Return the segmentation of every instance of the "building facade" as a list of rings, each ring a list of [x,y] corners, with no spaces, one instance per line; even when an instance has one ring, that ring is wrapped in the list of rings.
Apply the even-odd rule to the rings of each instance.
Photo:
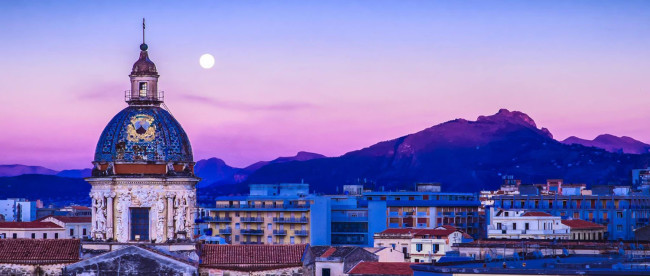
[[[487,227],[487,237],[491,239],[570,239],[570,228],[563,224],[560,216],[553,216],[544,212],[540,212],[520,210],[493,210],[488,208],[489,219],[490,223]]]
[[[42,218],[38,219],[37,221],[46,222],[51,222],[65,229],[62,238],[71,239],[75,238],[78,239],[91,239],[91,217],[78,217],[56,216],[49,216]]]
[[[256,184],[250,185],[250,196],[229,196],[216,198],[216,208],[205,208],[199,219],[201,223],[206,224],[203,234],[210,236],[217,235],[224,237],[229,244],[297,244],[312,243],[313,231],[322,231],[312,227],[312,211],[318,208],[313,204],[320,199],[309,194],[309,184],[295,183],[286,184]]]
[[[130,90],[125,91],[125,99],[129,106],[114,116],[103,131],[97,144],[93,165],[92,176],[85,180],[91,184],[92,220],[91,234],[93,239],[98,240],[124,242],[134,242],[143,241],[160,243],[177,239],[191,239],[196,215],[196,184],[200,179],[195,176],[193,170],[194,163],[189,139],[181,126],[166,108],[164,104],[164,94],[158,88],[159,75],[155,65],[148,57],[148,46],[143,42],[139,58],[134,64],[130,76]]]
[[[37,205],[35,201],[29,201],[23,198],[7,198],[9,199],[0,200],[0,215],[4,216],[4,221],[27,222],[35,220],[36,218]]]
[[[0,222],[0,238],[5,239],[63,239],[65,236],[65,228],[54,223],[48,222],[32,221],[34,222]]]
[[[493,197],[495,209],[540,211],[565,219],[571,218],[584,220],[604,225],[607,229],[607,239],[612,240],[622,239],[627,240],[634,238],[633,230],[648,224],[650,217],[650,196],[632,192],[628,189],[620,187],[608,186],[604,187],[596,187],[591,190],[583,191],[579,194],[573,193],[567,194],[563,188],[560,193],[550,194],[541,194],[537,192],[515,195],[501,195]]]

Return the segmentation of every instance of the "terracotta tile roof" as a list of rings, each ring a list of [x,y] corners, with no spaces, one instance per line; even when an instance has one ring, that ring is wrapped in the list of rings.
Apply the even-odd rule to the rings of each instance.
[[[92,221],[92,217],[86,216],[73,216],[75,217],[67,216],[57,216],[51,215],[35,220],[38,221],[43,221],[48,218],[53,218],[58,220],[64,223],[91,223]]]
[[[0,239],[0,263],[44,264],[49,263],[68,263],[80,261],[80,250],[81,252],[80,240],[76,239]]]
[[[289,267],[302,266],[302,261],[307,245],[303,244],[295,245],[221,245],[203,244],[201,251],[201,266],[206,267],[242,271],[257,271],[281,268]]]
[[[414,263],[394,262],[362,262],[358,264],[348,272],[348,275],[354,276],[359,275],[413,275],[413,270],[409,267]]]
[[[406,228],[408,229],[400,228],[390,228],[378,233],[379,236],[386,235],[384,236],[399,235],[409,235],[413,237],[428,236],[438,236],[445,237],[454,232],[459,231],[456,227],[448,225],[444,225],[436,228],[437,229],[418,229]]]
[[[72,209],[79,210],[92,210],[88,207],[84,206],[71,206]]]
[[[571,229],[580,230],[598,230],[606,228],[604,225],[602,225],[583,220],[579,219],[574,219],[570,220],[561,220],[562,224],[569,226]]]
[[[62,227],[54,223],[50,222],[32,221],[34,222],[0,222],[0,228],[14,228],[19,229],[28,228],[32,229],[39,228],[58,228],[63,229]]]
[[[553,216],[550,214],[545,212],[535,211],[531,211],[523,214],[522,216]]]

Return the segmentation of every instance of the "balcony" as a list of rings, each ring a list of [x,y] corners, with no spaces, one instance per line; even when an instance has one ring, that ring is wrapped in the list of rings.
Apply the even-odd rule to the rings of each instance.
[[[414,214],[414,212],[403,212],[403,215],[406,216],[413,216]]]
[[[334,222],[363,222],[368,221],[368,217],[366,216],[353,216],[338,214],[332,214],[331,220]]]
[[[287,231],[285,230],[273,230],[273,235],[278,236],[285,236],[287,233]]]
[[[264,230],[245,229],[241,229],[241,234],[244,235],[264,235]]]
[[[224,222],[228,223],[232,221],[232,218],[228,217],[202,217],[201,219],[207,222]]]
[[[130,103],[131,102],[157,102],[159,103],[164,101],[164,91],[157,91],[155,97],[151,95],[146,96],[142,97],[138,95],[133,95],[130,90],[126,90],[125,93],[125,101]]]
[[[417,216],[420,217],[422,217],[427,216],[427,212],[417,212]]]
[[[399,213],[397,212],[389,212],[389,217],[399,217]]]
[[[295,236],[308,236],[309,234],[308,230],[298,230],[294,231]]]
[[[251,204],[232,205],[228,204],[216,204],[216,209],[307,209],[310,207],[310,203],[296,204],[292,204],[278,204],[274,205],[270,204],[261,205]]]
[[[219,234],[228,235],[232,234],[232,229],[228,228],[224,229],[219,229]]]
[[[264,222],[264,218],[262,217],[241,217],[240,220],[242,222]]]
[[[279,217],[281,218],[273,218],[273,222],[278,223],[309,223],[309,221],[306,217],[302,218],[285,218]]]

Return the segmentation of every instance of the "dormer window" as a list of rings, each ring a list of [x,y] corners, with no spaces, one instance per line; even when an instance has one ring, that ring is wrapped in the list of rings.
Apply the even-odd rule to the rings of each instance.
[[[146,97],[147,95],[147,82],[140,82],[139,85],[139,96],[142,97]]]

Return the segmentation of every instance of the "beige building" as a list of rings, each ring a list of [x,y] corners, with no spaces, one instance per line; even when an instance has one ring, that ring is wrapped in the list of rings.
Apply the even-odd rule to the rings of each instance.
[[[217,197],[216,208],[204,209],[205,214],[201,218],[208,226],[213,235],[223,236],[231,244],[299,244],[310,243],[310,233],[311,205],[314,199],[308,195],[308,184],[253,184],[251,188],[250,196],[238,197]]]
[[[574,240],[605,240],[607,229],[604,225],[602,225],[579,219],[570,219],[566,220],[563,220],[560,222],[570,228],[570,238]]]
[[[33,222],[0,222],[0,238],[11,239],[65,239],[65,228],[52,222],[47,222],[35,221]]]

